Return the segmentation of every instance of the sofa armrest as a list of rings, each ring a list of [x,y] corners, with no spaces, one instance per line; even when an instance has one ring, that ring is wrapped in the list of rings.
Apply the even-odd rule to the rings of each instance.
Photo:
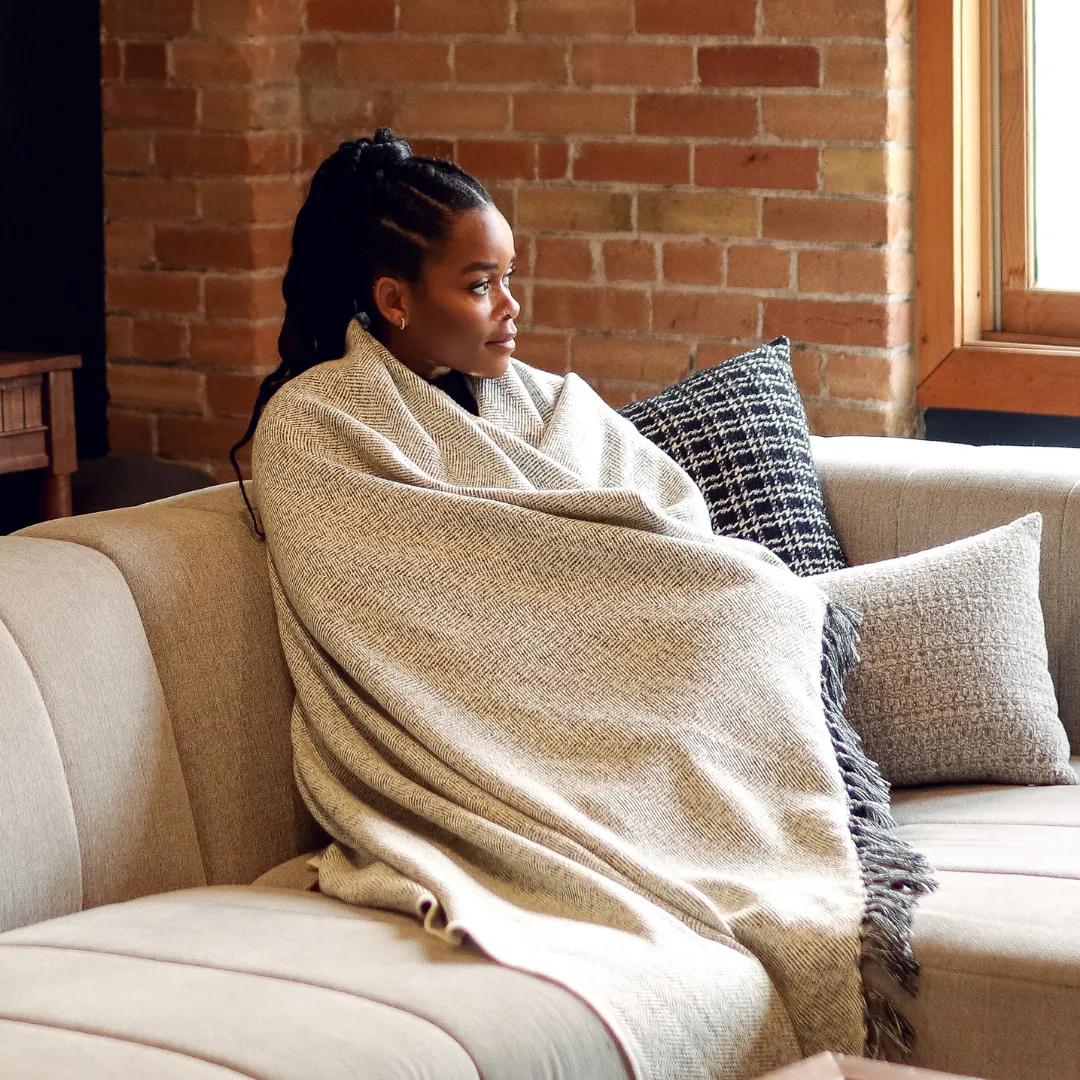
[[[1043,514],[1041,588],[1051,675],[1058,693],[1060,713],[1075,752],[1080,751],[1080,665],[1074,662],[1080,643],[1080,449],[1047,447],[983,446],[876,437],[812,437],[812,447],[828,511],[848,560],[855,564],[891,558],[946,543],[1001,525],[1035,510]]]

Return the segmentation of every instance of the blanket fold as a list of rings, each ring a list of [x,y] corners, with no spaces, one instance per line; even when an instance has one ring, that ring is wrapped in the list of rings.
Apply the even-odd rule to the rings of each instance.
[[[320,861],[320,889],[347,901],[417,914],[431,932],[474,943],[496,961],[557,981],[584,999],[606,1021],[639,1078],[738,1080],[824,1049],[860,1054],[885,1013],[867,1009],[860,964],[873,950],[895,974],[910,970],[906,921],[926,870],[874,817],[868,833],[853,784],[881,803],[842,724],[842,669],[852,661],[854,624],[761,547],[712,535],[705,503],[690,478],[576,376],[553,376],[515,361],[501,379],[470,380],[481,413],[476,418],[407,368],[354,322],[346,355],[291,380],[269,402],[258,427],[253,465],[284,651],[296,686],[293,737],[297,783],[312,813],[336,840]],[[906,867],[914,888],[891,895],[884,866]]]

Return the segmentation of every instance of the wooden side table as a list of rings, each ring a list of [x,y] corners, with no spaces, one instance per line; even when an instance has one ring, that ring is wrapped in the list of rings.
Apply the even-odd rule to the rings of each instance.
[[[72,355],[0,352],[0,474],[31,469],[47,469],[43,483],[42,510],[46,519],[71,516],[71,474],[77,467],[72,370],[81,366],[81,357]]]
[[[758,1080],[966,1080],[956,1075],[830,1053],[823,1053],[766,1075]]]

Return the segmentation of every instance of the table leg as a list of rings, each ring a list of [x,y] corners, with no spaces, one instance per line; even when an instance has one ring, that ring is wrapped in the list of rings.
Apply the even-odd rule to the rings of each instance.
[[[72,512],[71,479],[69,473],[50,474],[46,475],[43,487],[43,504],[42,508],[44,519],[48,520],[71,516]]]

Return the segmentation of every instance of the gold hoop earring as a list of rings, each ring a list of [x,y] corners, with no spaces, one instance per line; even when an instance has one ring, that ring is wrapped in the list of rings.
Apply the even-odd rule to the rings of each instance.
[[[406,321],[404,317],[403,316],[401,320],[400,329],[403,331],[406,327]]]

